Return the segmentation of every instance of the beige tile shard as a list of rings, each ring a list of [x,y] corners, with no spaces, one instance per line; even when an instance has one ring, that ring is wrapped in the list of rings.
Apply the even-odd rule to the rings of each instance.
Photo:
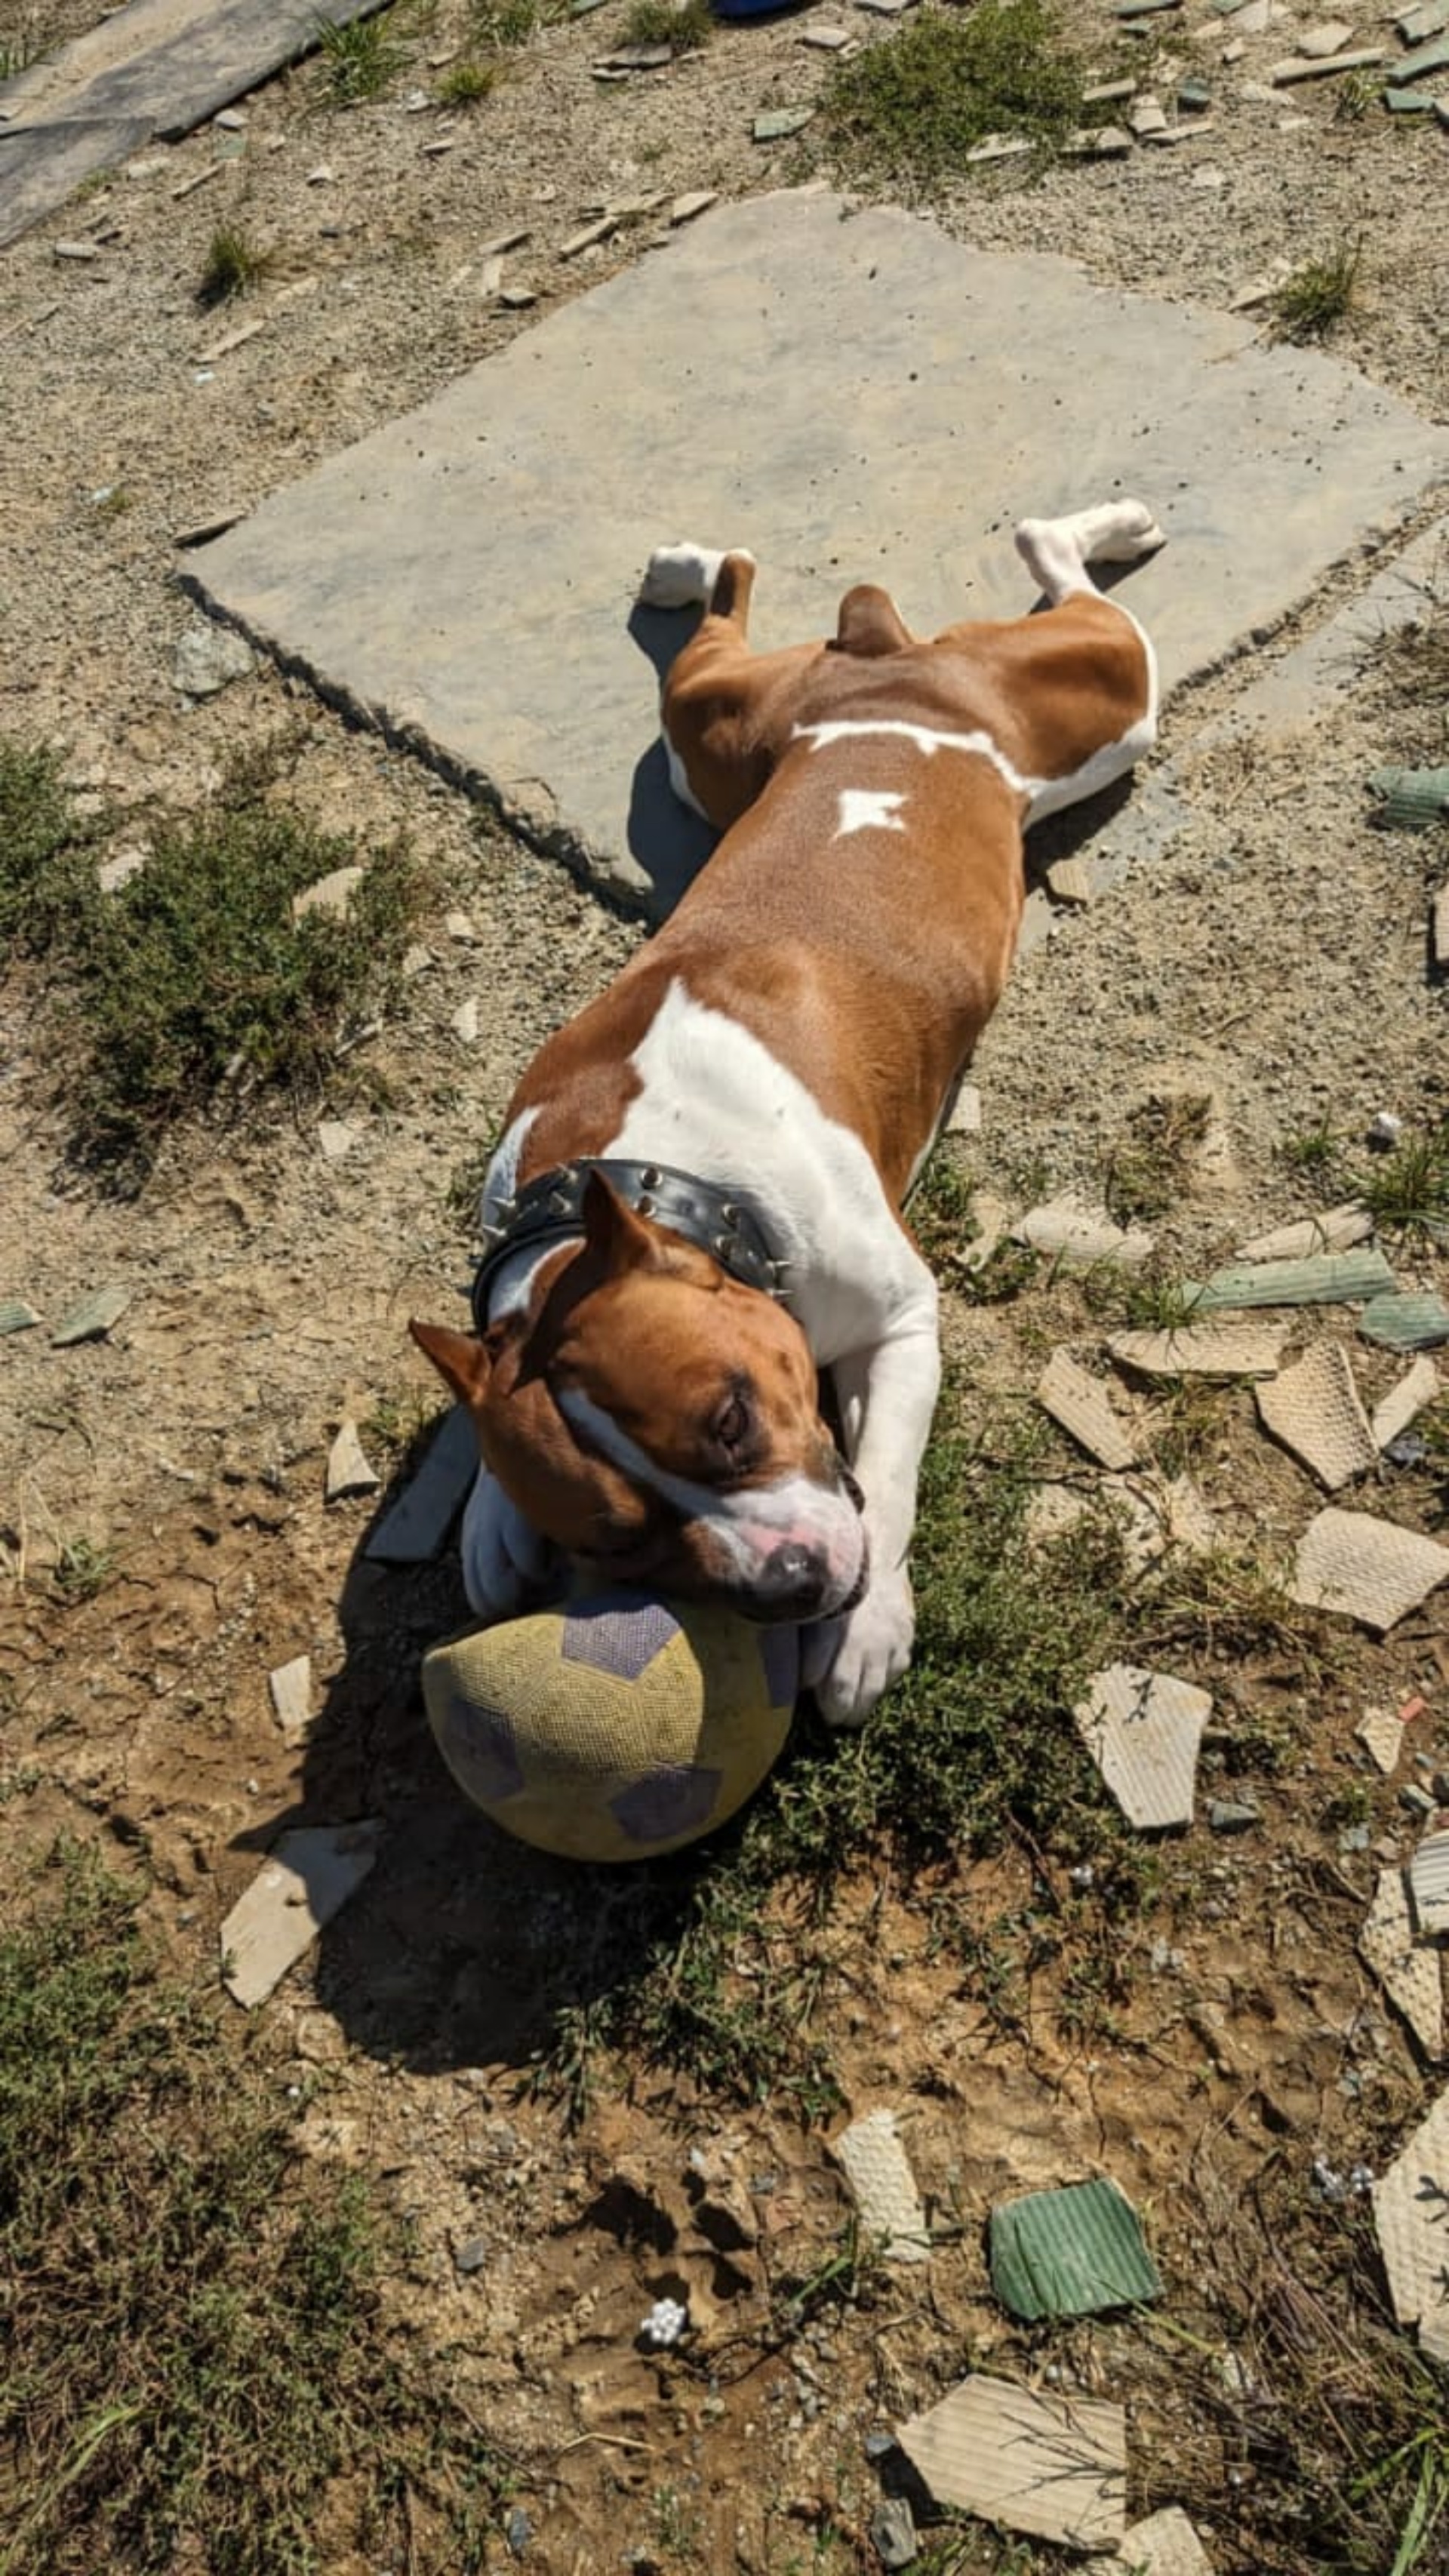
[[[1202,1732],[1212,1709],[1211,1695],[1177,1678],[1123,1663],[1095,1674],[1089,1683],[1087,1699],[1074,1710],[1075,1721],[1106,1785],[1132,1824],[1141,1830],[1160,1830],[1193,1822],[1196,1766]]]
[[[1159,1518],[1168,1545],[1196,1555],[1209,1554],[1219,1543],[1219,1532],[1215,1518],[1192,1479],[1183,1473],[1166,1481],[1159,1506]]]
[[[1419,1843],[1409,1862],[1409,1882],[1416,1928],[1422,1938],[1438,1941],[1449,1937],[1449,1832],[1442,1831],[1427,1836]]]
[[[1365,1745],[1377,1767],[1388,1777],[1395,1770],[1403,1748],[1404,1727],[1395,1712],[1377,1706],[1366,1710],[1355,1731],[1356,1738]]]
[[[1089,1203],[1071,1191],[1024,1213],[1012,1230],[1018,1239],[1038,1251],[1073,1266],[1090,1266],[1100,1261],[1133,1267],[1150,1257],[1154,1240],[1147,1232],[1120,1227],[1104,1208]]]
[[[376,1819],[345,1826],[306,1828],[282,1835],[267,1862],[223,1922],[220,1935],[224,1982],[235,2000],[250,2007],[265,1999],[367,1877],[376,1860],[381,1827]]]
[[[1334,1491],[1376,1465],[1377,1447],[1354,1380],[1347,1350],[1341,1342],[1325,1341],[1312,1346],[1299,1361],[1257,1389],[1257,1405],[1264,1427],[1314,1474],[1328,1491]]]
[[[978,1086],[968,1083],[961,1083],[950,1114],[945,1123],[943,1133],[957,1135],[974,1135],[980,1133],[983,1120],[982,1094]]]
[[[833,2142],[832,2151],[841,2167],[859,2215],[862,2231],[872,2245],[880,2246],[886,2260],[902,2262],[928,2261],[931,2249],[925,2213],[893,2110],[885,2107],[858,2119]]]
[[[357,890],[363,881],[365,871],[361,865],[350,865],[338,868],[294,896],[291,907],[293,919],[300,920],[311,914],[318,913],[341,920],[347,917]]]
[[[303,1654],[269,1673],[269,1690],[274,1710],[286,1742],[293,1744],[301,1740],[310,1725],[312,1716],[312,1677],[310,1656]]]
[[[1169,2507],[1132,2526],[1126,2533],[1114,2564],[1136,2576],[1213,2576],[1212,2565],[1190,2520],[1179,2507]]]
[[[1005,2527],[1078,2549],[1101,2552],[1117,2548],[1125,2531],[1126,2423],[1123,2407],[1103,2400],[1036,2395],[1012,2383],[974,2373],[931,2409],[900,2426],[898,2440],[936,2502],[978,2514]]]
[[[1372,1435],[1378,1449],[1382,1450],[1400,1435],[1439,1393],[1440,1377],[1434,1360],[1422,1354],[1375,1408],[1370,1424]]]
[[[1402,2324],[1418,2324],[1427,2349],[1449,2350],[1449,2262],[1446,2258],[1446,2239],[1449,2235],[1449,2091],[1444,2092],[1389,2169],[1372,2187],[1375,2224],[1395,2315]]]
[[[1317,1514],[1299,1543],[1290,1597],[1302,1606],[1333,1611],[1352,1618],[1382,1636],[1449,1576],[1449,1550],[1414,1532],[1367,1515],[1330,1507]]]
[[[1441,1962],[1436,1950],[1416,1943],[1405,1873],[1395,1867],[1379,1873],[1375,1895],[1359,1936],[1358,1951],[1431,2059],[1442,2057],[1444,2044],[1443,1984]]]
[[[1248,1262],[1308,1258],[1315,1254],[1351,1248],[1371,1237],[1374,1220],[1369,1210],[1356,1203],[1347,1203],[1311,1217],[1291,1222],[1239,1246],[1235,1258]]]
[[[352,1495],[373,1492],[379,1489],[381,1480],[363,1452],[357,1426],[353,1421],[344,1419],[330,1448],[325,1473],[324,1499],[329,1502]]]
[[[1062,1350],[1054,1352],[1037,1386],[1037,1400],[1081,1447],[1108,1469],[1119,1472],[1134,1464],[1137,1447],[1124,1423],[1113,1409],[1104,1386]]]
[[[1166,1330],[1125,1332],[1110,1338],[1108,1348],[1113,1359],[1131,1371],[1150,1377],[1198,1376],[1221,1381],[1268,1378],[1277,1373],[1286,1327],[1255,1323],[1245,1325],[1204,1323]]]

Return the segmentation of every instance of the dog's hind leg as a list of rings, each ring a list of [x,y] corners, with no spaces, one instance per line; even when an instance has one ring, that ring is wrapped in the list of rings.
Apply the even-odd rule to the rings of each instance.
[[[672,788],[679,799],[721,830],[739,818],[762,788],[777,757],[782,683],[788,684],[821,648],[808,645],[754,657],[748,645],[749,607],[756,569],[754,557],[742,549],[722,553],[684,543],[655,550],[638,594],[642,605],[674,608],[703,603],[707,612],[670,667],[662,692],[661,723]]]
[[[1103,504],[1053,520],[1022,520],[1015,532],[1016,548],[1051,605],[1057,605],[1075,594],[1097,592],[1088,568],[1092,562],[1135,562],[1158,550],[1166,541],[1146,505],[1134,499]]]

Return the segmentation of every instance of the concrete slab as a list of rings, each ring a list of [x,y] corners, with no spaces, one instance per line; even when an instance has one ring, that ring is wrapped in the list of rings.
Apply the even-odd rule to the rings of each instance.
[[[82,179],[155,138],[174,141],[289,62],[316,47],[320,23],[344,24],[374,13],[386,0],[131,0],[96,29],[5,87],[5,107],[12,120],[0,150],[0,245],[60,205]]]
[[[1096,288],[1065,259],[975,253],[899,209],[850,210],[823,188],[719,207],[664,249],[562,309],[417,412],[337,456],[192,559],[191,585],[337,698],[492,793],[539,839],[637,899],[666,904],[708,846],[705,832],[673,809],[653,732],[656,673],[688,631],[687,618],[630,609],[649,549],[679,535],[750,545],[762,564],[753,632],[767,646],[831,628],[840,590],[861,577],[888,580],[911,624],[926,632],[965,614],[1019,613],[1028,598],[1009,536],[1013,520],[1130,489],[1149,499],[1170,532],[1165,555],[1131,575],[1131,604],[1153,630],[1168,685],[1213,665],[1312,593],[1326,566],[1405,517],[1449,465],[1449,435],[1319,352],[1262,346],[1254,323]]]

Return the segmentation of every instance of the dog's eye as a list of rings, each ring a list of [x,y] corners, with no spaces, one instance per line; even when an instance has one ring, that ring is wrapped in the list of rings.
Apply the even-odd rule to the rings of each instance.
[[[731,1395],[717,1412],[712,1427],[714,1440],[727,1451],[735,1451],[745,1442],[750,1429],[750,1414],[748,1404],[742,1396],[737,1393]]]

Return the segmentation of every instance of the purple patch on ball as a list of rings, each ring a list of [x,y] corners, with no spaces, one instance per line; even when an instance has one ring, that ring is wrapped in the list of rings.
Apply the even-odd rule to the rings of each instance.
[[[448,1701],[446,1724],[449,1741],[467,1772],[470,1792],[485,1804],[498,1803],[519,1793],[524,1785],[524,1773],[518,1758],[512,1725],[505,1712],[454,1693]]]
[[[779,1708],[791,1705],[797,1695],[799,1683],[799,1634],[793,1626],[765,1627],[760,1633],[760,1650],[771,1706]]]
[[[635,1682],[678,1633],[678,1624],[665,1605],[642,1596],[636,1601],[617,1595],[573,1605],[564,1620],[562,1654],[565,1661],[590,1667],[629,1682]]]
[[[697,1766],[672,1766],[663,1768],[619,1793],[608,1803],[620,1827],[630,1839],[641,1844],[662,1840],[702,1828],[714,1809],[723,1776],[717,1769]]]

